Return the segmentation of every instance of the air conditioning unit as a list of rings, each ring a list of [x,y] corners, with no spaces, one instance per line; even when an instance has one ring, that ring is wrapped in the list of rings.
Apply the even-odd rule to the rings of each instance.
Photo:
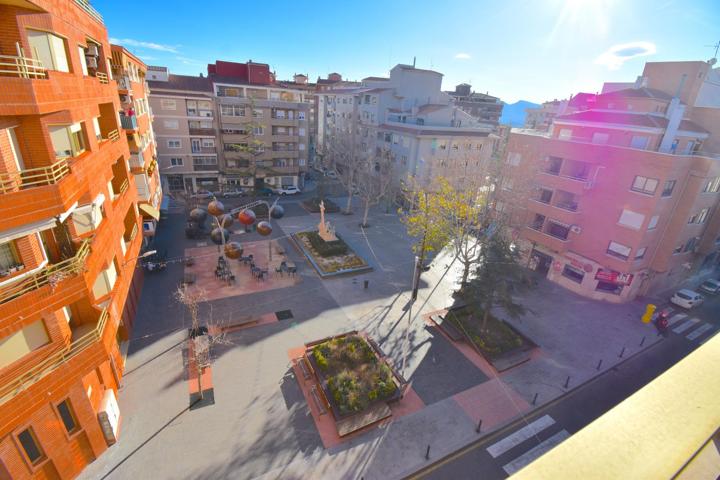
[[[91,56],[95,57],[99,56],[97,45],[91,43],[91,44],[88,45],[87,50],[85,55],[87,56]]]
[[[576,225],[572,225],[570,228],[571,232],[575,234],[580,234],[582,231],[581,227]]]
[[[86,57],[86,63],[88,68],[96,69],[98,66],[97,57],[87,56]]]

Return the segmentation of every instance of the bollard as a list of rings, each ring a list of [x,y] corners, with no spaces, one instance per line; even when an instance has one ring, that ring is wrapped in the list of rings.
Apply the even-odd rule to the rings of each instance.
[[[598,362],[596,369],[597,370],[599,371],[601,367],[603,361],[601,358]]]
[[[479,421],[476,429],[476,433],[480,433],[482,424],[482,419],[479,419]]]
[[[536,402],[538,397],[538,393],[535,393],[532,403],[532,405],[536,405]]]
[[[624,346],[621,351],[619,357],[620,358],[622,358],[624,354],[626,347]]]
[[[570,379],[570,377],[569,375],[566,379],[566,381],[564,387],[566,389],[568,388]]]
[[[428,459],[430,458],[430,445],[428,445],[427,448],[425,458]]]
[[[642,347],[644,343],[646,337],[644,336],[643,336],[641,341],[639,345],[640,346]]]

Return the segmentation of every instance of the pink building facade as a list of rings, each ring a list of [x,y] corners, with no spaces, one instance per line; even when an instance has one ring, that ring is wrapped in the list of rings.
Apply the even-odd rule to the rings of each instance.
[[[503,179],[497,195],[497,210],[508,218],[529,266],[569,289],[588,297],[614,302],[620,302],[673,287],[689,275],[716,267],[720,240],[720,216],[717,212],[720,193],[720,151],[717,147],[720,121],[720,74],[711,62],[647,63],[644,73],[632,87],[597,95],[586,109],[556,117],[547,133],[525,129],[512,131],[508,142]]]

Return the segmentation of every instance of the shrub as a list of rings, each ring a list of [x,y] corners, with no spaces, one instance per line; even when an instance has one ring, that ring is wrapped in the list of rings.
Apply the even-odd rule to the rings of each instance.
[[[320,350],[321,349],[314,349],[313,353],[315,360],[320,368],[324,370],[327,370],[328,366],[328,362],[325,356]]]
[[[327,242],[321,238],[318,232],[306,232],[304,233],[314,250],[322,257],[327,257],[338,256],[346,254],[348,250],[347,244],[338,236],[338,240]]]
[[[376,389],[372,389],[368,394],[368,399],[371,401],[377,399],[378,395],[378,390]]]

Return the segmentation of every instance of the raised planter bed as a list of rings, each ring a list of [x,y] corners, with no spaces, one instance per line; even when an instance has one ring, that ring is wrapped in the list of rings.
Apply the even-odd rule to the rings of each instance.
[[[386,409],[376,407],[398,400],[401,396],[405,381],[388,365],[383,356],[366,337],[356,332],[349,332],[344,334],[324,339],[307,345],[305,357],[310,365],[336,421],[346,420],[358,415],[357,421],[348,421],[348,425],[358,425],[358,429],[367,425],[366,419],[379,416],[376,421],[387,416]]]
[[[366,261],[354,252],[350,246],[340,239],[339,241],[343,243],[345,247],[345,253],[336,255],[324,255],[314,247],[310,237],[317,231],[296,232],[290,236],[297,247],[305,256],[321,277],[324,278],[347,274],[355,274],[373,270]],[[340,251],[339,247],[335,250]]]

